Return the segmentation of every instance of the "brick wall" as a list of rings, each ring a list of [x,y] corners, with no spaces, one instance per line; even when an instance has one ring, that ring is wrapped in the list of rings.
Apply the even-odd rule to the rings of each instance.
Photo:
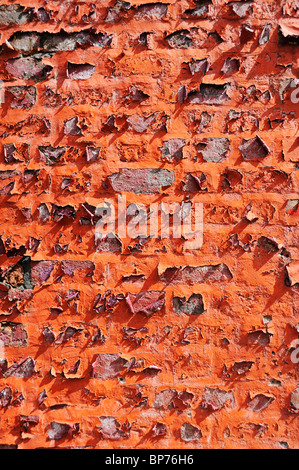
[[[297,448],[297,413],[299,409],[299,382],[296,347],[298,336],[298,142],[297,95],[299,18],[297,0],[209,1],[126,2],[122,1],[0,1],[1,156],[0,167],[1,220],[0,339],[2,345],[0,363],[0,446],[36,447],[150,448]],[[186,250],[184,239],[118,237],[99,241],[94,234],[99,217],[96,207],[106,199],[117,206],[118,194],[126,195],[127,204],[145,204],[178,202],[203,204],[203,244],[201,249]]]

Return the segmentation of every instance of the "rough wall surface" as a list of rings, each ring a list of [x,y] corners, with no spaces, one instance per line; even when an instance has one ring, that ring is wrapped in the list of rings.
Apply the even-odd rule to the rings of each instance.
[[[296,347],[298,336],[298,162],[298,97],[296,91],[298,71],[299,9],[298,0],[214,1],[108,1],[0,0],[0,77],[2,81],[0,189],[1,205],[0,339],[2,346],[0,362],[0,447],[179,448],[298,448],[299,375]],[[126,194],[127,203],[203,202],[204,236],[201,250],[186,250],[182,239],[119,238],[96,241],[97,205],[106,198],[116,202],[118,193]]]

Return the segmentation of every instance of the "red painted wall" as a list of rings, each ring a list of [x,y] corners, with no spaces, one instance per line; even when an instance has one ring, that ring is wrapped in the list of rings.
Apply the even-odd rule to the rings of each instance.
[[[178,1],[156,2],[88,1],[0,1],[1,80],[0,243],[0,339],[2,343],[0,367],[0,445],[22,448],[55,447],[132,448],[296,448],[299,401],[297,353],[298,325],[298,100],[297,96],[299,15],[297,1]],[[108,198],[117,208],[117,197],[121,193],[133,204],[184,202],[203,203],[203,243],[200,249],[186,250],[185,240],[169,238],[135,239],[120,237],[113,242],[95,243],[96,207]]]

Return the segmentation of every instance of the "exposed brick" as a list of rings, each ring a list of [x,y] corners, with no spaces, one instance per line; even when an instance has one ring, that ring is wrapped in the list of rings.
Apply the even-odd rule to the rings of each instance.
[[[155,194],[171,185],[174,181],[174,173],[175,172],[163,169],[124,169],[122,172],[113,174],[107,177],[114,191],[120,192],[123,191],[133,192],[137,194]]]
[[[298,234],[298,71],[299,13],[297,0],[151,0],[2,1],[0,7],[0,106],[0,197],[1,201],[0,274],[0,449],[80,448],[123,449],[178,449],[192,451],[217,448],[297,448],[298,380]],[[192,227],[168,239],[160,226],[156,233],[121,234],[118,222],[124,217],[129,228],[141,215],[149,228],[157,206],[172,223],[179,214]],[[189,231],[197,229],[196,204],[203,204],[203,241],[201,247],[188,246]],[[115,205],[117,223],[101,239],[99,229]],[[166,204],[181,203],[180,211]]]

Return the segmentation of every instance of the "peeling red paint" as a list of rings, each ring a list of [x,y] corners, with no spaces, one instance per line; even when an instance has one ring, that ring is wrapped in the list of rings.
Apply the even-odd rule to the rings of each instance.
[[[1,104],[0,181],[1,215],[0,250],[0,448],[116,448],[297,448],[298,380],[297,348],[298,272],[298,79],[298,6],[296,0],[211,0],[123,1],[119,0],[56,2],[0,1],[0,100]],[[127,223],[139,212],[149,218],[151,203],[164,205],[175,201],[183,204],[182,215],[190,215],[198,202],[203,204],[203,243],[200,249],[186,249],[184,236],[178,239],[152,236],[123,237],[115,230],[114,237],[96,238],[96,227],[104,216],[98,208],[106,200],[117,207],[119,195],[127,198]]]

